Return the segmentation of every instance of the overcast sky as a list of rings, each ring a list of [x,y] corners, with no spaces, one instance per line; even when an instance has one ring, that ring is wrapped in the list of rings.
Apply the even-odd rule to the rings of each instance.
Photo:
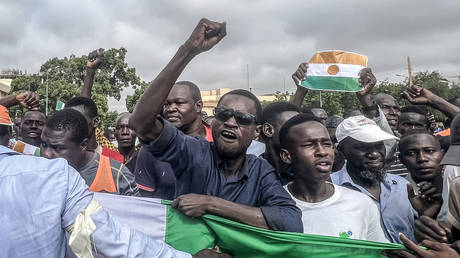
[[[67,1],[59,0],[37,1],[20,1],[0,0],[0,69],[17,68],[37,73],[41,64],[51,58],[86,54],[99,47],[108,48],[124,47],[128,50],[127,61],[130,66],[135,67],[143,80],[151,81],[174,54],[177,49],[187,38],[201,17],[221,22],[227,21],[227,36],[212,50],[202,54],[190,63],[180,79],[194,81],[201,89],[232,88],[247,88],[247,64],[249,68],[250,86],[255,94],[270,93],[284,88],[291,91],[295,89],[290,76],[301,62],[306,61],[317,51],[335,49],[351,51],[368,56],[370,66],[379,80],[388,79],[392,81],[402,80],[397,74],[407,75],[406,57],[410,55],[414,71],[437,70],[446,76],[460,76],[460,0],[444,1],[373,1],[369,0],[325,1],[276,1],[272,0],[256,1],[208,1],[198,0],[176,1],[115,1]],[[124,99],[116,109],[123,109]]]

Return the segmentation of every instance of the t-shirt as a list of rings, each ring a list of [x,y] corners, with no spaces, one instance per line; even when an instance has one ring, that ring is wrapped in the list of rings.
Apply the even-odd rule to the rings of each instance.
[[[389,242],[386,238],[380,223],[380,213],[375,203],[367,196],[359,192],[327,182],[325,182],[334,186],[334,192],[331,197],[323,201],[315,203],[306,202],[298,199],[290,193],[287,187],[293,183],[283,186],[295,201],[297,206],[302,210],[303,233],[364,240],[380,242]]]
[[[110,159],[110,163],[114,182],[118,194],[125,195],[129,195],[140,196],[138,188],[135,182],[134,175],[121,163],[115,160]],[[91,186],[96,176],[98,168],[100,155],[96,152],[90,162],[83,167],[78,171],[88,186]]]
[[[442,197],[443,201],[443,203],[440,212],[438,215],[437,219],[440,220],[446,220],[449,208],[449,193],[451,185],[451,182],[456,178],[460,176],[460,166],[446,165],[444,168]]]

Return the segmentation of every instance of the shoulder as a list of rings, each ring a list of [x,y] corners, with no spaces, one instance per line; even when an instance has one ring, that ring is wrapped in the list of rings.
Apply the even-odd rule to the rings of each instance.
[[[261,157],[256,156],[252,154],[246,154],[247,164],[249,169],[251,173],[255,170],[258,174],[265,175],[270,174],[275,172],[275,170],[268,161]]]
[[[342,198],[353,200],[361,204],[369,203],[373,203],[372,199],[370,197],[359,191],[354,190],[350,189],[349,188],[334,184],[334,188],[339,192]]]
[[[387,174],[385,178],[385,181],[391,186],[389,187],[402,188],[406,191],[407,190],[406,185],[411,183],[408,180],[400,176],[392,174]]]
[[[12,174],[17,174],[26,172],[29,173],[34,173],[38,174],[43,173],[50,173],[63,172],[67,171],[69,166],[66,160],[61,158],[53,159],[47,159],[45,158],[26,155],[10,155],[2,159],[0,163],[1,171],[3,175],[7,173]]]

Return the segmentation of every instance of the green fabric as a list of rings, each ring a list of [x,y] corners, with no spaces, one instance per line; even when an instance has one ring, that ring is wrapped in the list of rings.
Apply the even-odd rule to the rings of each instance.
[[[318,90],[333,91],[348,92],[352,92],[361,91],[362,87],[360,86],[358,78],[346,77],[321,76],[307,76],[306,80],[301,81],[301,86],[305,87],[309,89]]]
[[[203,221],[201,218],[189,218],[170,206],[171,201],[162,200],[162,204],[167,204],[166,219],[166,225],[165,242],[178,250],[193,254],[194,254],[203,249],[211,249],[215,247],[215,235]]]
[[[253,227],[235,222],[211,215],[205,215],[203,218],[204,222],[213,230],[216,235],[216,243],[224,252],[229,253],[237,257],[281,257],[285,258],[290,257],[351,257],[356,258],[383,257],[380,253],[384,250],[390,250],[405,249],[403,245],[388,243],[382,243],[351,239],[297,233],[273,231]]]
[[[356,258],[383,257],[380,253],[384,250],[392,250],[405,249],[403,245],[388,243],[382,243],[351,239],[296,233],[275,231],[257,228],[211,215],[205,215],[201,218],[195,219],[187,217],[175,209],[170,207],[171,201],[163,201],[167,206],[167,213],[166,242],[176,249],[194,254],[201,249],[212,248],[216,245],[220,247],[222,251],[231,254],[236,258],[253,257],[280,257],[284,258],[293,257],[351,257]]]

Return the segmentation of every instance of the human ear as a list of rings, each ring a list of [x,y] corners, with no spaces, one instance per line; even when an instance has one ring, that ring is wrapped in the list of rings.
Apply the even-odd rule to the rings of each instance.
[[[88,147],[89,141],[88,137],[87,139],[86,137],[80,144],[80,148],[82,152],[86,151]]]
[[[268,138],[272,138],[274,133],[274,128],[271,124],[267,123],[264,123],[262,126],[261,130],[264,136]]]
[[[202,100],[198,100],[200,101],[195,102],[195,108],[197,113],[201,113],[202,111],[203,104]]]
[[[284,148],[281,148],[280,153],[280,157],[283,162],[287,164],[291,164],[292,163],[291,156],[288,150]]]
[[[93,118],[93,127],[96,128],[99,126],[100,121],[100,117],[99,116],[95,116],[97,117]]]

